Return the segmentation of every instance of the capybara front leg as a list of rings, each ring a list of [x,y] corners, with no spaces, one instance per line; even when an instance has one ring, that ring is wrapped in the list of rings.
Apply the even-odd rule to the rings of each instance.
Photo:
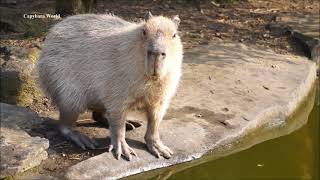
[[[116,159],[118,159],[119,160],[121,155],[123,155],[126,159],[130,161],[132,159],[132,155],[136,156],[136,154],[132,148],[128,145],[125,139],[125,124],[126,122],[124,118],[125,117],[123,114],[116,112],[114,113],[110,113],[110,117],[107,118],[108,120],[109,125],[110,129],[111,142],[108,149],[109,149],[109,152],[113,150],[114,150],[115,155]]]
[[[150,107],[152,108],[148,109],[148,120],[147,131],[145,137],[146,143],[149,151],[158,158],[161,156],[162,156],[168,159],[169,157],[170,159],[173,154],[173,151],[168,148],[168,147],[164,145],[160,139],[159,130],[159,126],[162,119],[162,115],[159,111],[158,109]]]

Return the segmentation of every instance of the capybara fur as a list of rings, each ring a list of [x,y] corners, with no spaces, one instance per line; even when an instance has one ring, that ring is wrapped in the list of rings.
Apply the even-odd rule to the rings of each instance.
[[[41,86],[60,111],[60,132],[82,148],[95,148],[96,143],[87,137],[71,129],[72,124],[76,121],[79,115],[88,109],[99,113],[108,120],[111,134],[111,143],[108,150],[114,150],[117,160],[122,155],[130,160],[135,153],[128,145],[125,140],[125,124],[128,113],[134,109],[142,109],[147,115],[148,123],[145,138],[149,151],[157,157],[170,158],[173,152],[161,142],[158,129],[161,121],[169,105],[170,100],[176,91],[181,74],[181,68],[183,56],[183,47],[177,31],[180,20],[178,16],[170,18],[159,16],[153,16],[149,11],[145,16],[144,20],[139,23],[128,22],[116,16],[110,15],[95,15],[91,14],[71,16],[56,24],[50,31],[46,38],[38,64],[39,78]]]

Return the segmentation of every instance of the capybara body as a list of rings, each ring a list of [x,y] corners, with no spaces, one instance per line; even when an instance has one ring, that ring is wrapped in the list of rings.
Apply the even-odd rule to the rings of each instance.
[[[125,125],[126,117],[130,111],[137,108],[142,109],[146,113],[148,120],[147,132],[145,137],[149,151],[158,157],[161,155],[167,158],[171,157],[172,151],[161,143],[158,128],[168,106],[170,100],[176,91],[181,74],[182,55],[183,53],[181,41],[177,33],[177,28],[180,21],[178,17],[168,18],[161,16],[153,16],[149,12],[145,17],[145,21],[138,23],[132,23],[111,15],[79,15],[68,17],[53,27],[46,38],[38,64],[39,76],[41,86],[58,108],[60,112],[61,132],[77,144],[83,148],[94,148],[95,146],[90,139],[71,130],[71,126],[77,119],[80,113],[88,109],[101,113],[108,120],[111,133],[111,143],[108,150],[114,149],[118,159],[121,154],[130,160],[134,152],[125,141]]]

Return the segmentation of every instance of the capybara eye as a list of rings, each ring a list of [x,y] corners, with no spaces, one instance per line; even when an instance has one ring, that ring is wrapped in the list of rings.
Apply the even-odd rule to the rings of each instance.
[[[144,28],[142,32],[143,32],[143,35],[146,35],[146,30]]]
[[[171,37],[174,38],[176,37],[176,33]]]

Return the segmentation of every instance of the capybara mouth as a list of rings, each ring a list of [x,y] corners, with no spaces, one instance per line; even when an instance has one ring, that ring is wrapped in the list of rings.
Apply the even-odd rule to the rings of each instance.
[[[151,75],[146,73],[145,76],[145,80],[147,81],[151,81],[149,80],[154,81],[160,80],[160,75],[156,74],[151,74]]]

